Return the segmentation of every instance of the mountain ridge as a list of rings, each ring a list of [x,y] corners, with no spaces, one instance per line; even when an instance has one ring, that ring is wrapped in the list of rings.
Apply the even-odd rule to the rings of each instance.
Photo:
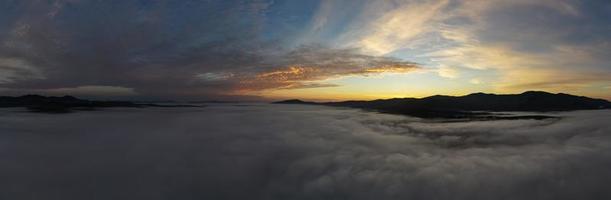
[[[527,112],[544,112],[563,111],[584,110],[611,109],[611,102],[603,99],[598,99],[561,93],[552,93],[541,91],[527,91],[519,94],[506,94],[476,93],[460,96],[455,96],[437,95],[421,98],[403,98],[381,99],[366,101],[315,102],[310,102],[293,99],[295,100],[273,102],[279,104],[307,104],[357,108],[395,114],[401,114],[425,118],[454,118],[475,117],[480,114],[474,114],[475,111],[496,112],[522,111]]]

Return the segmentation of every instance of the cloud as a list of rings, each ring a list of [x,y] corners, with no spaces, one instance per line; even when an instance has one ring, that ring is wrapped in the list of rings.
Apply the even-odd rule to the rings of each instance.
[[[0,160],[1,185],[7,189],[0,196],[7,199],[18,199],[35,196],[45,199],[165,199],[169,198],[191,199],[406,199],[608,199],[611,195],[606,187],[611,179],[611,141],[608,123],[611,118],[608,111],[585,111],[553,114],[564,118],[549,120],[517,120],[446,122],[367,112],[351,109],[314,106],[248,104],[244,105],[213,105],[203,108],[195,108],[106,110],[97,112],[83,112],[55,116],[18,112],[0,114],[0,129],[3,152],[11,152]]]
[[[48,90],[63,91],[62,88],[74,88],[92,86],[113,86],[133,89],[134,93],[146,97],[189,98],[213,98],[228,95],[249,95],[240,92],[273,89],[282,89],[325,86],[331,85],[311,82],[340,76],[361,75],[390,72],[406,72],[415,68],[415,64],[394,58],[369,56],[355,49],[339,48],[328,46],[298,44],[297,47],[285,44],[288,36],[270,37],[265,29],[274,21],[274,32],[282,33],[292,28],[282,21],[283,16],[267,17],[273,9],[286,9],[270,1],[217,1],[199,1],[170,4],[157,1],[142,3],[127,1],[114,4],[92,1],[67,1],[27,3],[15,2],[3,7],[0,36],[0,55],[19,60],[22,64],[37,67],[3,69],[2,87],[17,90]],[[296,76],[285,72],[299,68],[308,72]]]
[[[477,13],[470,17],[473,24],[469,26],[455,27],[458,33],[467,34],[462,37],[470,38],[467,43],[447,50],[454,51],[451,56],[441,59],[444,62],[460,63],[464,66],[481,69],[498,70],[500,77],[493,83],[499,91],[518,91],[528,89],[544,89],[556,91],[583,91],[588,87],[610,81],[596,74],[607,74],[611,73],[606,66],[604,56],[598,52],[609,48],[599,41],[610,39],[603,39],[596,33],[584,34],[577,30],[587,29],[581,21],[597,9],[588,8],[589,5],[573,1],[517,1],[498,3],[492,2],[486,3],[480,12],[474,11],[465,6],[462,12]],[[580,42],[576,42],[573,38],[584,38]],[[585,24],[593,25],[597,22],[593,21]],[[565,87],[570,84],[574,87]]]
[[[489,76],[488,82],[494,92],[517,92],[525,90],[542,89],[555,91],[594,94],[600,92],[588,91],[594,85],[607,84],[610,80],[596,74],[610,74],[607,59],[609,50],[608,22],[605,10],[609,5],[603,1],[582,2],[570,0],[552,1],[529,1],[525,0],[511,1],[494,0],[490,1],[410,1],[386,1],[367,4],[362,10],[361,14],[344,29],[348,29],[338,41],[374,54],[395,56],[417,61],[425,68],[439,66],[454,66],[456,73],[440,70],[442,76],[451,77],[459,73],[465,76]],[[549,84],[545,87],[528,87],[539,85],[540,82],[565,84]],[[575,87],[566,88],[567,83]]]
[[[18,82],[18,81],[34,79],[43,79],[43,76],[38,68],[32,66],[25,61],[20,59],[12,58],[4,58],[0,57],[0,84]]]
[[[367,21],[361,22],[357,22],[351,27],[352,29],[343,36],[345,40],[349,41],[347,45],[351,45],[362,48],[366,51],[375,55],[384,55],[400,49],[409,47],[410,42],[431,30],[439,14],[449,1],[445,0],[435,1],[404,1],[390,2],[386,1],[371,3],[363,11],[362,18],[371,18]]]
[[[26,90],[45,89],[70,88],[92,85],[113,85],[130,88],[134,88],[144,95],[160,96],[165,95],[198,95],[203,96],[219,93],[214,87],[205,85],[193,85],[194,75],[205,73],[216,73],[219,69],[242,70],[248,64],[256,65],[259,56],[257,44],[261,46],[256,31],[261,26],[260,18],[266,7],[257,0],[246,4],[238,1],[212,2],[206,1],[167,5],[161,2],[140,3],[133,1],[126,1],[114,4],[92,1],[62,2],[61,10],[56,4],[42,2],[32,3],[14,2],[9,6],[2,6],[3,16],[10,20],[3,21],[1,39],[4,45],[0,47],[0,55],[6,55],[37,67],[44,78],[13,81],[3,84],[3,87]]]
[[[609,40],[608,5],[603,1],[545,0],[539,1],[429,0],[361,1],[299,1],[283,2],[263,0],[193,1],[180,3],[127,1],[111,3],[88,0],[64,1],[0,1],[0,58],[13,60],[11,66],[4,64],[1,69],[0,87],[16,90],[41,90],[99,85],[131,88],[142,97],[196,98],[212,98],[227,95],[263,94],[266,90],[322,86],[325,80],[348,76],[406,72],[416,69],[409,64],[418,63],[419,67],[452,66],[457,73],[441,73],[447,76],[478,77],[489,76],[486,81],[493,91],[506,92],[528,89],[544,89],[517,87],[535,85],[539,82],[552,83],[576,80],[569,91],[561,91],[565,85],[548,85],[553,91],[585,94],[600,93],[587,88],[610,83],[603,75],[608,75]],[[291,74],[292,69],[301,69],[302,74]]]
[[[474,78],[469,81],[471,84],[480,84],[483,82],[481,80],[477,78]]]
[[[437,71],[438,75],[445,78],[452,78],[450,79],[456,78],[460,75],[458,70],[457,70],[454,68],[446,66],[441,66]]]
[[[287,89],[322,86],[326,87],[334,85],[315,83],[307,83],[314,81],[322,81],[327,79],[357,75],[365,76],[374,74],[389,73],[407,73],[419,68],[417,64],[390,57],[374,56],[366,55],[361,53],[356,49],[335,49],[329,48],[319,45],[308,45],[299,47],[285,54],[273,57],[265,63],[268,66],[277,66],[271,70],[264,71],[254,74],[245,74],[244,76],[235,78],[241,79],[240,84],[242,90]]]
[[[341,85],[326,83],[297,83],[295,84],[289,85],[285,87],[278,89],[301,89],[316,88],[333,87],[337,87]]]

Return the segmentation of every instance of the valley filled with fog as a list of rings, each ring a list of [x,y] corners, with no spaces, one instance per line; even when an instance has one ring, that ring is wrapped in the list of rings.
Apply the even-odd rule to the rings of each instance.
[[[17,109],[0,109],[0,199],[484,199],[611,199],[611,125],[611,112],[607,110],[547,113],[561,118],[538,120],[455,121],[424,119],[362,111],[355,109],[302,105],[243,104],[214,104],[199,108],[120,108],[63,114],[32,113]]]

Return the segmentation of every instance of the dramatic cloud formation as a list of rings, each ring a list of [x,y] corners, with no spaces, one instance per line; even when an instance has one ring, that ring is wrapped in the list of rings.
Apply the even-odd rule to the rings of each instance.
[[[0,21],[0,71],[0,85],[16,92],[39,91],[46,89],[56,91],[60,88],[76,88],[85,86],[129,88],[140,95],[173,97],[180,96],[203,97],[226,95],[239,95],[241,90],[259,90],[279,88],[314,87],[327,86],[331,84],[311,83],[307,82],[349,75],[362,75],[386,72],[406,72],[414,68],[415,64],[394,58],[371,56],[359,53],[358,49],[337,49],[314,45],[291,47],[284,44],[281,36],[270,38],[263,30],[273,22],[274,32],[281,32],[288,27],[265,17],[272,11],[273,2],[259,1],[196,1],[171,3],[160,1],[125,1],[110,3],[95,1],[54,1],[54,3],[42,1],[25,2],[19,1],[6,1],[1,4],[3,21]]]
[[[200,98],[214,99],[226,96],[257,95],[268,97],[274,92],[281,96],[309,97],[305,95],[326,94],[331,98],[341,95],[356,96],[383,90],[391,92],[390,96],[410,96],[421,94],[447,93],[446,88],[459,87],[448,92],[520,92],[524,90],[545,90],[611,98],[605,88],[611,85],[609,64],[611,4],[605,0],[580,1],[572,0],[389,0],[380,1],[352,0],[301,1],[293,0],[246,0],[169,2],[160,0],[107,2],[91,0],[17,1],[0,1],[0,85],[4,95],[81,87],[118,87],[132,90],[135,97]],[[351,89],[364,82],[373,86],[364,90]],[[473,78],[488,84],[471,84]]]
[[[211,105],[205,108],[139,109],[120,109],[49,116],[44,114],[5,111],[0,114],[0,181],[1,199],[299,199],[568,199],[610,199],[611,193],[608,189],[611,178],[611,130],[608,124],[611,114],[607,111],[586,111],[554,114],[564,118],[543,120],[477,121],[456,122],[434,121],[354,110],[315,106],[244,104],[240,105]]]

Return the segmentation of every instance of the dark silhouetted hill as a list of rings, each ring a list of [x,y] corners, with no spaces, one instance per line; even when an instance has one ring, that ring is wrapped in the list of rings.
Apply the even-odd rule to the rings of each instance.
[[[11,97],[6,96],[0,97],[0,107],[25,107],[32,111],[36,112],[61,113],[70,112],[74,110],[91,110],[95,108],[120,107],[141,107],[142,105],[124,101],[94,101],[79,99],[71,96],[55,97],[49,97],[38,95],[23,95],[25,96]]]
[[[50,97],[38,95],[26,95],[17,97],[0,96],[0,107],[24,107],[34,112],[55,113],[65,113],[77,110],[93,110],[98,108],[121,107],[197,107],[199,106],[183,105],[168,105],[146,104],[135,103],[127,101],[96,101],[80,99],[71,96],[55,97]]]
[[[280,104],[320,104],[322,103],[310,102],[304,101],[297,99],[293,99],[289,100],[285,100],[276,102],[273,103]]]
[[[538,91],[530,91],[519,94],[496,94],[476,93],[463,96],[447,96],[439,95],[422,98],[400,98],[366,101],[353,101],[331,102],[318,103],[312,102],[305,102],[298,100],[281,101],[274,103],[289,104],[312,104],[358,108],[372,110],[388,113],[401,114],[426,118],[453,118],[472,117],[475,115],[479,115],[483,112],[474,113],[474,111],[489,111],[493,112],[508,111],[523,111],[540,112],[563,111],[582,110],[605,109],[611,108],[611,104],[608,100],[590,98],[581,96],[576,96],[562,93],[556,94]]]

